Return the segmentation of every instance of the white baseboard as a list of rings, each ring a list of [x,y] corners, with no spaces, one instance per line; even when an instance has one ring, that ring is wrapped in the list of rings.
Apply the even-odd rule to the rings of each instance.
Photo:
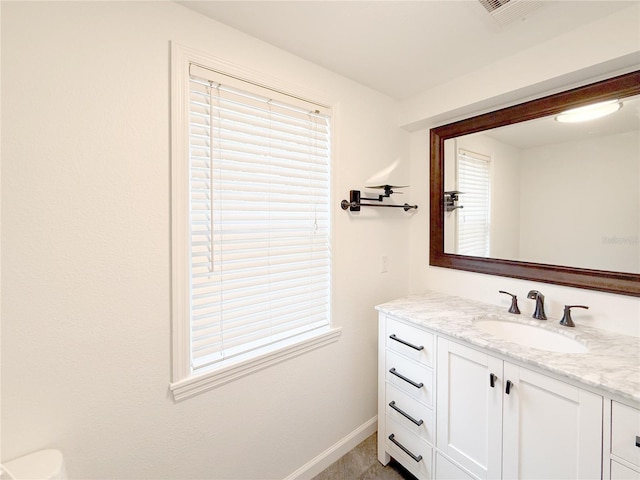
[[[366,422],[346,436],[288,476],[283,480],[307,480],[312,478],[320,473],[371,435],[377,430],[377,416],[375,416]]]

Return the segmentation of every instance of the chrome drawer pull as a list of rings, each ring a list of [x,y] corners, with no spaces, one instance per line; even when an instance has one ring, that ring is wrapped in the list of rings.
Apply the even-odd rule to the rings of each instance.
[[[395,401],[393,401],[389,403],[390,407],[418,426],[420,426],[424,423],[422,419],[418,420],[415,419],[411,416],[396,406]]]
[[[418,456],[415,455],[405,447],[396,440],[395,440],[394,436],[396,435],[392,434],[387,438],[393,443],[397,446],[412,458],[414,461],[419,462],[423,459],[422,455],[418,455]]]
[[[407,382],[413,386],[417,388],[421,388],[425,385],[421,382],[417,383],[406,377],[398,373],[395,368],[391,368],[388,372]]]
[[[640,436],[636,436],[635,439],[635,445],[636,447],[640,447]]]
[[[424,346],[417,346],[410,343],[395,336],[397,335],[393,334],[389,336],[389,338],[407,346],[411,348],[419,351],[424,349]]]

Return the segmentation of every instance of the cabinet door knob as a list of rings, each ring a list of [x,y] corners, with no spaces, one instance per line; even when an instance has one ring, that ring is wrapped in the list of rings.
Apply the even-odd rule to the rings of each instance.
[[[505,393],[508,395],[510,394],[511,386],[512,388],[513,384],[510,380],[507,380],[505,389]]]
[[[495,381],[496,381],[498,377],[495,374],[491,373],[490,374],[490,387],[493,388],[495,387]]]

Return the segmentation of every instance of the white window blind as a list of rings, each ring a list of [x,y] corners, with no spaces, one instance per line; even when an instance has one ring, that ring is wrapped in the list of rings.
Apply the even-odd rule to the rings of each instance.
[[[458,210],[458,224],[457,253],[462,255],[481,256],[489,256],[490,250],[490,157],[460,149],[457,156],[457,176],[458,190],[462,192],[461,198],[464,208]]]
[[[329,232],[330,164],[330,112],[325,108],[222,75],[199,66],[191,65],[189,80],[189,179],[191,363],[192,372],[202,371],[279,347],[283,344],[330,328],[330,255]]]

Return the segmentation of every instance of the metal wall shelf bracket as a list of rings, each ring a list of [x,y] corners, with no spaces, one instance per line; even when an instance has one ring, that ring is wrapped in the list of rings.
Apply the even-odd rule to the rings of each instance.
[[[378,198],[369,198],[361,197],[361,192],[358,190],[350,190],[350,196],[349,201],[345,200],[341,200],[341,207],[344,211],[348,209],[352,212],[357,212],[361,210],[361,207],[374,207],[397,208],[403,208],[405,212],[413,209],[417,209],[418,205],[410,205],[406,203],[403,205],[387,204],[383,204],[383,199],[388,197],[395,192],[391,189],[396,188],[404,188],[402,187],[396,187],[389,185],[381,185],[383,186],[367,187],[370,188],[384,188],[384,194],[378,195]],[[371,202],[382,202],[378,204],[372,203],[362,203],[362,199]]]

